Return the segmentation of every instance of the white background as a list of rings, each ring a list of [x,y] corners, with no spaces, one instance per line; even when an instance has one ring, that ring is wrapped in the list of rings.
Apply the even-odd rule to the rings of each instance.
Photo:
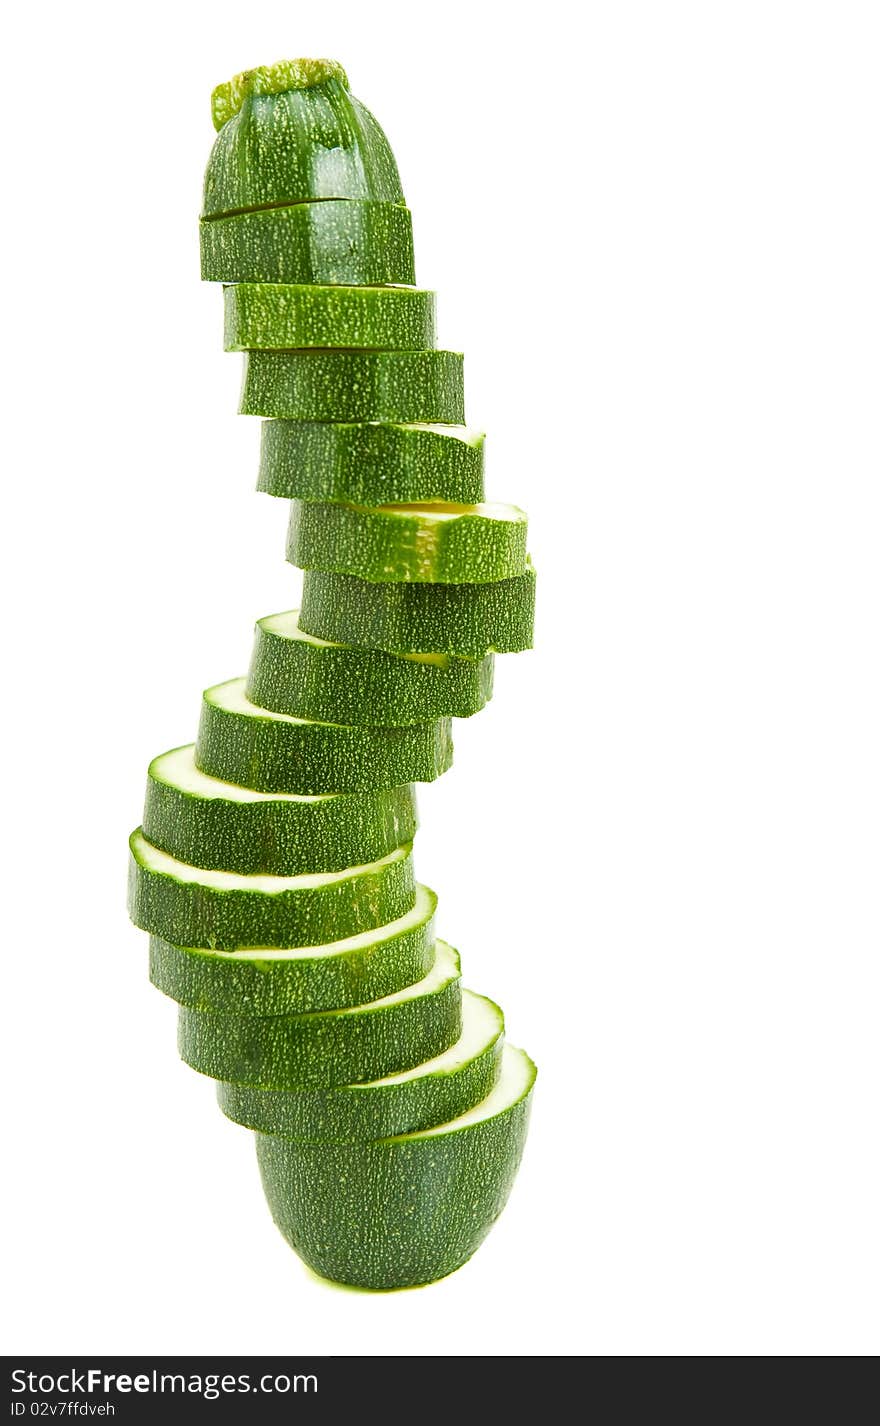
[[[539,1354],[868,1353],[878,1345],[877,949],[880,786],[878,491],[880,29],[875,5],[850,3],[351,4],[162,4],[52,5],[7,12],[2,109],[6,392],[3,543],[6,703],[2,921],[4,1210],[8,1351]],[[536,652],[499,660],[495,702],[458,731],[455,770],[422,794],[417,870],[441,895],[440,931],[463,950],[467,982],[503,1003],[510,1032],[541,1064],[530,1143],[508,1211],[471,1265],[431,1290],[382,1296],[347,1293],[313,1281],[276,1233],[262,1199],[251,1142],[214,1107],[213,1085],[177,1062],[173,1007],[146,983],[146,940],[125,919],[126,835],[139,816],[148,757],[193,737],[202,687],[245,670],[254,618],[296,604],[299,575],[283,562],[286,507],[254,493],[259,422],[235,416],[241,359],[221,352],[221,292],[199,282],[196,223],[213,85],[241,68],[295,54],[336,56],[391,137],[414,218],[419,282],[439,289],[440,342],[466,351],[468,421],[489,431],[489,493],[527,506],[540,589]]]

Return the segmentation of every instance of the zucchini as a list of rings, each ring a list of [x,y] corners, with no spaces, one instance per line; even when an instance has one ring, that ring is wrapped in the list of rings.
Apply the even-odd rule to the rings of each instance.
[[[404,201],[396,162],[384,134],[371,113],[350,93],[344,70],[336,62],[296,60],[243,72],[228,83],[217,87],[212,96],[212,116],[218,132],[206,168],[202,212],[205,217],[319,199],[372,199],[401,205]]]
[[[376,1079],[409,1068],[426,1056],[438,1056],[461,1035],[460,965],[457,953],[443,941],[437,941],[433,966],[419,982],[380,999],[350,1007],[300,1015],[211,1014],[181,1006],[178,1025],[178,1049],[189,1067],[216,1079],[272,1088],[287,1088],[299,1085],[321,1087]]]
[[[472,1256],[504,1208],[520,1162],[526,1137],[535,1066],[523,1051],[505,1045],[499,1079],[485,1101],[452,1121],[414,1133],[366,1143],[312,1144],[278,1136],[257,1135],[257,1153],[264,1189],[274,1220],[287,1241],[312,1269],[328,1279],[355,1286],[384,1290],[422,1284],[449,1275]]]
[[[348,724],[403,725],[438,718],[471,716],[482,708],[492,696],[494,660],[492,653],[475,660],[439,655],[399,657],[382,651],[328,643],[300,631],[297,610],[262,618],[257,622],[253,653],[245,689],[246,696],[261,707],[303,718],[325,720],[334,717]]]
[[[131,918],[138,927],[175,945],[231,951],[241,946],[294,947],[321,945],[382,926],[404,915],[416,903],[411,844],[405,844],[380,860],[340,871],[289,876],[251,876],[193,867],[150,845],[139,827],[130,838],[129,907]]]
[[[523,1052],[503,1047],[504,1018],[493,1002],[461,990],[458,952],[434,937],[435,893],[415,883],[411,848],[416,819],[412,782],[437,778],[451,763],[450,718],[476,713],[491,697],[495,652],[528,648],[532,638],[535,575],[526,553],[527,520],[521,510],[484,502],[482,436],[464,427],[463,357],[434,349],[434,294],[415,288],[412,229],[393,155],[375,118],[350,93],[342,66],[327,60],[296,60],[243,73],[213,92],[212,114],[218,134],[208,163],[199,229],[203,278],[224,283],[224,346],[245,353],[241,412],[264,416],[258,489],[292,501],[287,558],[304,568],[302,609],[259,621],[249,675],[205,692],[197,742],[162,755],[150,764],[143,826],[132,835],[128,901],[133,921],[150,935],[150,980],[179,1004],[179,1052],[192,1067],[220,1081],[217,1098],[228,1117],[254,1129],[266,1197],[281,1231],[312,1268],[340,1282],[381,1289],[433,1281],[467,1260],[503,1207],[522,1152],[535,1069]]]
[[[233,1121],[264,1133],[321,1141],[371,1140],[423,1129],[456,1117],[483,1100],[491,1091],[499,1073],[504,1024],[502,1012],[493,1002],[466,989],[462,990],[462,1031],[459,1039],[440,1055],[406,1071],[375,1081],[326,1089],[265,1090],[224,1082],[218,1086],[218,1101],[223,1112]]]
[[[449,351],[338,351],[308,350],[276,352],[251,351],[246,353],[239,413],[308,421],[367,422],[371,421],[463,423],[464,419],[463,371],[461,354]]]
[[[460,426],[308,422],[269,420],[263,422],[258,490],[281,498],[326,501],[342,500],[364,505],[424,501],[479,502],[483,497],[483,434]]]
[[[304,576],[299,622],[302,630],[320,639],[381,649],[395,654],[443,653],[479,659],[488,651],[515,652],[531,648],[534,617],[535,575],[530,563],[525,573],[515,578],[486,584],[376,584],[343,574],[307,570]]]
[[[154,936],[150,942],[150,981],[178,1003],[200,1011],[257,1015],[296,1014],[361,1004],[393,993],[425,977],[434,960],[433,921],[437,898],[429,888],[418,886],[414,907],[390,924],[317,947],[277,950],[255,946],[225,952],[176,946]]]
[[[413,838],[418,824],[413,787],[406,785],[351,794],[300,795],[262,793],[215,779],[196,768],[193,744],[159,755],[149,766],[143,821],[144,835],[154,846],[191,865],[246,874],[293,875],[305,872],[334,871],[377,860]]]
[[[402,287],[323,286],[270,283],[241,283],[224,287],[224,346],[226,351],[337,348],[420,350],[431,349],[434,344],[434,293]]]
[[[402,582],[473,584],[516,578],[526,572],[527,517],[518,507],[500,504],[398,504],[367,508],[352,504],[327,504],[292,501],[287,546],[287,560],[300,568],[349,574],[376,583]]]
[[[396,727],[353,727],[337,723],[316,722],[259,708],[245,697],[245,679],[238,678],[205,691],[194,757],[199,769],[216,778],[264,792],[310,794],[372,791],[412,782],[433,781],[452,764],[451,720],[439,719]]]
[[[200,222],[201,279],[226,283],[248,282],[306,284],[411,284],[415,282],[411,215],[407,209],[386,203],[330,200],[251,212]]]

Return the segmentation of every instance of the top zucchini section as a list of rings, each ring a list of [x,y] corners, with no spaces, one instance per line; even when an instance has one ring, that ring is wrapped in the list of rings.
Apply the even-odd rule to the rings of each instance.
[[[396,163],[385,135],[371,113],[351,94],[343,68],[332,60],[293,60],[246,71],[213,91],[212,114],[218,133],[206,168],[202,216],[207,219],[267,208],[328,199],[356,199],[405,204]]]

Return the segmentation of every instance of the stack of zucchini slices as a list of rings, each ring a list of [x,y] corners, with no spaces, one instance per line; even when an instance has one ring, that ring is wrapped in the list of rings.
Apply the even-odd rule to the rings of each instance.
[[[150,935],[150,979],[179,1005],[179,1049],[189,1066],[217,1080],[224,1114],[255,1131],[263,1185],[275,1221],[296,1251],[316,1272],[340,1282],[383,1290],[444,1277],[471,1256],[504,1206],[521,1157],[535,1068],[524,1052],[505,1044],[502,1012],[492,1001],[461,987],[459,953],[435,935],[436,895],[415,880],[412,845],[417,820],[412,784],[438,778],[452,763],[451,719],[476,714],[491,696],[494,654],[531,646],[535,577],[526,554],[526,516],[515,507],[483,502],[482,437],[465,429],[461,355],[434,349],[434,295],[415,287],[410,219],[388,141],[334,62],[300,60],[247,72],[213,94],[216,140],[206,175],[201,237],[203,277],[224,283],[225,347],[246,354],[241,410],[264,419],[258,488],[291,502],[287,558],[304,571],[301,608],[259,619],[249,673],[205,691],[196,743],[160,755],[150,764],[143,824],[131,838],[130,905],[133,921]]]

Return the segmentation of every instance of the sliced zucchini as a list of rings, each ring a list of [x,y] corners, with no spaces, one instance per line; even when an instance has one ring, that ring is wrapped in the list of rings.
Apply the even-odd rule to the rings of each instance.
[[[154,936],[150,942],[150,973],[153,984],[177,1002],[199,1011],[258,1015],[295,1014],[346,1007],[387,996],[425,977],[435,959],[433,921],[437,899],[429,887],[417,886],[414,908],[387,925],[320,946],[283,950],[261,947],[244,947],[231,951],[215,951],[175,946]]]
[[[216,1079],[271,1088],[289,1088],[297,1085],[323,1087],[375,1079],[408,1068],[425,1056],[439,1055],[461,1035],[460,965],[457,953],[443,941],[436,942],[434,965],[420,981],[395,993],[362,1005],[304,1015],[216,1015],[181,1007],[179,1014],[178,1045],[181,1056],[191,1067]]]
[[[454,1271],[471,1257],[505,1207],[523,1152],[536,1069],[525,1052],[505,1045],[499,1079],[485,1100],[454,1120],[414,1133],[366,1143],[314,1144],[276,1136],[257,1135],[257,1151],[264,1189],[274,1220],[287,1241],[312,1269],[331,1280],[361,1287],[386,1290],[432,1282]]]
[[[535,574],[530,563],[525,573],[513,579],[483,584],[375,584],[349,575],[308,570],[304,576],[299,625],[307,633],[329,641],[382,649],[398,655],[412,653],[443,653],[474,658],[483,657],[487,651],[514,652],[531,648],[534,618]]]
[[[323,720],[334,718],[353,725],[406,725],[434,718],[468,717],[480,710],[492,696],[494,655],[473,660],[441,655],[399,657],[376,650],[329,643],[301,632],[296,610],[262,618],[257,622],[254,648],[245,690],[247,697],[261,707],[303,718]]]
[[[331,348],[418,350],[432,349],[434,342],[434,293],[406,287],[326,286],[258,283],[241,283],[224,287],[224,346],[227,351]]]
[[[202,280],[228,283],[247,282],[307,284],[411,284],[415,282],[411,215],[407,209],[389,203],[328,200],[249,212],[199,223]]]
[[[374,862],[340,871],[289,876],[251,876],[193,867],[152,846],[138,828],[130,839],[129,911],[133,922],[142,929],[178,946],[230,950],[243,946],[294,947],[319,945],[380,927],[404,915],[416,903],[411,843]]]
[[[373,199],[401,205],[403,198],[396,162],[384,133],[368,110],[350,92],[344,70],[332,61],[296,60],[243,72],[213,91],[211,112],[218,131],[209,159],[204,180],[203,215],[207,217],[258,208],[326,199]]]
[[[306,872],[334,871],[375,861],[414,837],[417,825],[414,789],[408,785],[349,794],[302,795],[258,792],[214,778],[196,768],[193,744],[159,755],[149,766],[143,823],[144,834],[154,846],[191,865],[248,874],[291,875]]]
[[[293,500],[291,506],[286,558],[299,568],[349,574],[375,583],[402,582],[472,584],[515,578],[526,572],[527,516],[516,506],[486,503],[472,505],[443,503],[381,505],[369,508],[352,504],[325,504]]]
[[[453,1119],[484,1099],[491,1091],[499,1073],[504,1024],[502,1012],[493,1002],[466,989],[462,989],[462,1031],[460,1037],[443,1053],[413,1068],[376,1081],[325,1089],[265,1090],[223,1082],[218,1087],[218,1101],[224,1113],[234,1121],[261,1132],[311,1140],[336,1141],[371,1140],[409,1132]]]
[[[420,501],[479,502],[483,497],[483,434],[460,426],[381,423],[340,423],[269,420],[263,422],[258,489],[276,497],[324,501],[342,500],[364,505]]]
[[[463,370],[461,354],[449,351],[336,351],[310,350],[275,352],[252,351],[245,353],[240,413],[308,421],[367,422],[371,421],[463,423],[464,419]]]
[[[447,770],[452,761],[451,720],[439,719],[396,727],[360,727],[312,721],[256,707],[245,695],[245,679],[236,679],[205,691],[195,753],[196,766],[211,776],[260,791],[308,794],[372,791],[412,782],[430,782]]]

